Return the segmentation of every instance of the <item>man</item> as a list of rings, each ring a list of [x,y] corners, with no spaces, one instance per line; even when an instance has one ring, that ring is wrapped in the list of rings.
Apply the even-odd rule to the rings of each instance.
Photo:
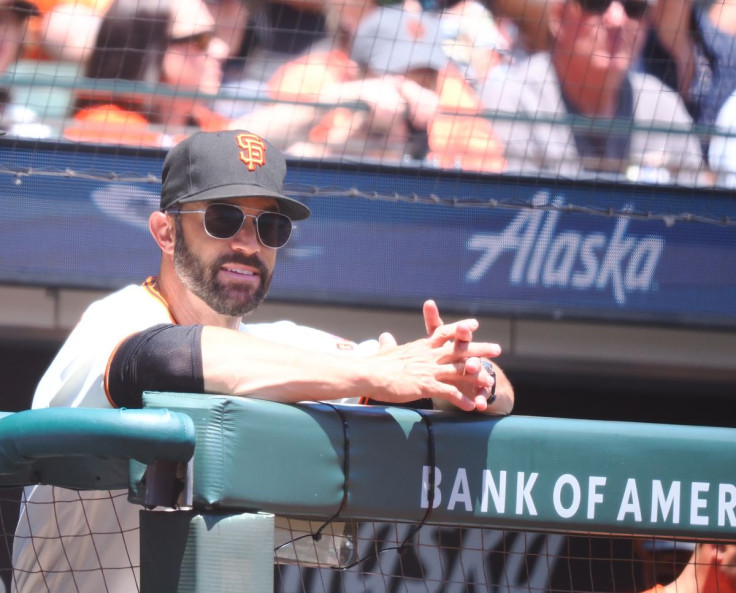
[[[96,40],[87,60],[83,75],[90,79],[112,79],[149,83],[165,83],[179,92],[173,93],[152,93],[133,99],[123,94],[108,96],[79,92],[72,109],[73,121],[64,128],[64,135],[68,140],[100,143],[170,146],[183,136],[185,126],[195,126],[207,130],[220,130],[226,128],[227,120],[212,112],[199,93],[217,93],[222,79],[222,65],[228,53],[227,44],[216,36],[216,24],[204,0],[114,0],[102,18]],[[158,124],[153,130],[150,124]]]
[[[720,543],[698,543],[688,563],[676,579],[663,587],[660,583],[645,593],[736,593],[736,544]]]
[[[478,322],[469,319],[445,326],[433,302],[424,305],[428,337],[399,346],[390,334],[382,334],[377,347],[360,346],[324,333],[285,322],[245,326],[240,319],[259,305],[269,288],[278,250],[288,240],[292,222],[309,217],[308,207],[282,194],[286,167],[284,157],[264,139],[243,130],[195,134],[170,150],[164,162],[160,210],[150,214],[149,228],[161,251],[160,274],[139,286],[129,286],[91,305],[39,383],[33,402],[34,406],[139,407],[143,390],[157,390],[248,395],[284,402],[366,396],[385,403],[402,404],[430,396],[442,406],[496,413],[510,413],[514,393],[502,371],[487,360],[501,354],[498,345],[471,341]],[[126,502],[127,492],[80,492],[48,487],[28,488],[14,542],[14,576],[16,591],[102,591],[120,593],[138,590],[138,508]]]
[[[479,98],[466,79],[473,76],[468,66],[461,69],[456,61],[450,59],[444,48],[451,44],[440,17],[428,12],[417,12],[389,6],[375,7],[360,19],[352,39],[351,57],[369,76],[381,81],[393,81],[400,99],[396,104],[396,111],[404,110],[404,117],[392,118],[389,126],[395,129],[403,125],[408,126],[409,154],[416,159],[426,158],[439,167],[490,172],[504,171],[505,163],[502,154],[502,147],[494,136],[490,123],[485,119],[473,116],[481,110]]]
[[[632,67],[639,55],[646,30],[647,0],[556,0],[549,6],[549,24],[553,40],[550,52],[538,53],[509,70],[504,77],[488,77],[481,93],[486,109],[522,116],[494,120],[494,130],[505,145],[509,168],[572,177],[590,172],[624,175],[632,181],[679,182],[690,184],[698,181],[702,170],[702,153],[697,138],[686,132],[693,123],[677,94],[652,76],[633,72]],[[570,125],[569,116],[579,116],[593,125]],[[665,131],[672,127],[680,127],[681,133]],[[648,125],[661,129],[650,131]]]

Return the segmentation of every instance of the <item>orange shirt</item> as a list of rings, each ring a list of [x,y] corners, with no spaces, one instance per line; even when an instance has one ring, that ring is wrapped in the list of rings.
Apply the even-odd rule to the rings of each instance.
[[[65,128],[63,134],[66,139],[79,142],[114,144],[122,144],[136,146],[165,147],[179,142],[187,135],[182,132],[173,134],[151,129],[150,123],[142,114],[122,108],[114,104],[99,104],[79,110],[73,118],[73,123]],[[192,117],[202,130],[209,131],[221,130],[226,128],[228,120],[203,106],[195,106],[192,111]]]

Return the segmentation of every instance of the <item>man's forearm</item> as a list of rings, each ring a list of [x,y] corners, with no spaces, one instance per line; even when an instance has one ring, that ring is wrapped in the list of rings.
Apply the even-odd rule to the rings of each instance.
[[[326,400],[366,395],[387,403],[404,403],[427,397],[439,399],[466,411],[476,409],[474,394],[487,385],[477,374],[465,376],[465,365],[468,358],[493,357],[499,352],[496,344],[471,342],[459,352],[450,337],[455,335],[456,326],[443,326],[433,336],[405,344],[385,347],[373,356],[324,354],[282,345],[223,328],[205,327],[202,332],[202,356],[205,392],[259,397],[276,401],[289,402],[308,400]]]

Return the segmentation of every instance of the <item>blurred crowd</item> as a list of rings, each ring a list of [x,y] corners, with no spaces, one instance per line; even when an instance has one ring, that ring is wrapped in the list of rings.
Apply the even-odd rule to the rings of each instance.
[[[736,0],[294,0],[0,0],[0,68],[6,84],[0,99],[3,127],[13,132],[14,121],[28,122],[28,105],[13,104],[13,69],[18,60],[75,65],[78,77],[61,132],[68,141],[169,147],[196,128],[208,130],[243,128],[261,134],[289,154],[302,157],[352,159],[387,164],[418,163],[426,166],[493,173],[512,172],[570,178],[605,175],[637,182],[736,186]]]

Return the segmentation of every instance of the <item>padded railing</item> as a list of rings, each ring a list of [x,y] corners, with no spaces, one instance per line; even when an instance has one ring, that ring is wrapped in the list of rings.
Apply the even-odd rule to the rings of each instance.
[[[463,413],[436,412],[377,406],[339,406],[326,403],[287,405],[255,399],[189,394],[145,394],[146,410],[47,409],[0,415],[0,486],[43,483],[83,489],[120,487],[131,482],[130,499],[148,508],[159,505],[177,507],[178,512],[141,511],[141,591],[227,591],[234,584],[248,583],[244,591],[265,591],[273,589],[274,514],[318,521],[362,520],[573,533],[633,534],[691,540],[732,541],[736,532],[736,429],[508,416],[499,418]],[[170,498],[173,491],[179,500],[156,500],[159,492]]]
[[[162,461],[187,462],[193,454],[195,442],[194,426],[188,415],[164,410],[112,410],[81,408],[51,408],[0,414],[0,486],[48,484],[78,489],[103,489],[128,488],[128,466],[130,459],[146,464]]]

